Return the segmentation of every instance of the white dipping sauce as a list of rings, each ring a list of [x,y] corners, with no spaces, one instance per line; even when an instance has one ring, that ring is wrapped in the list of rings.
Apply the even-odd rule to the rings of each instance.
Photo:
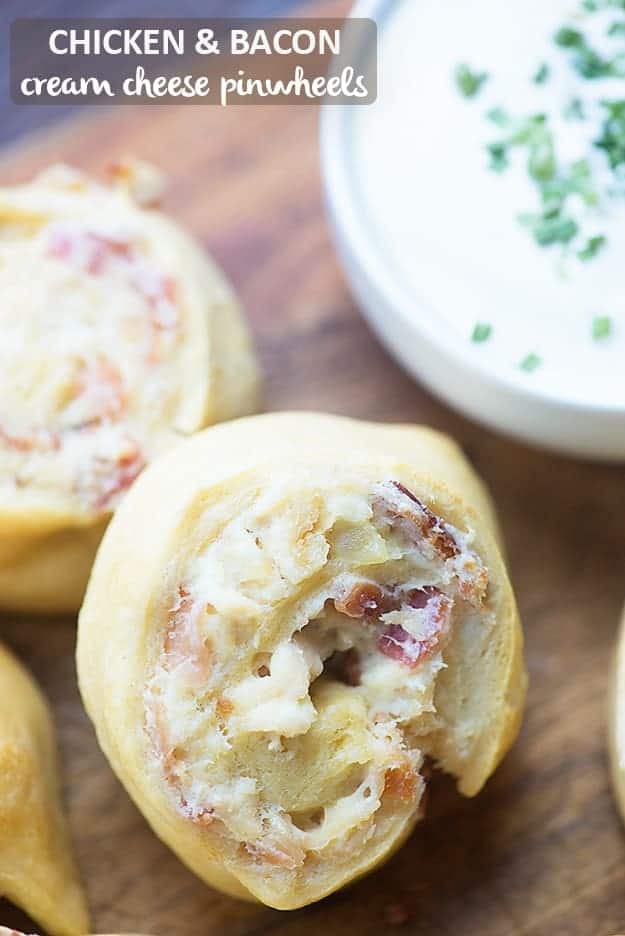
[[[571,98],[625,97],[625,80],[584,81],[568,63],[567,51],[556,48],[552,37],[562,25],[577,25],[572,16],[581,4],[575,0],[405,0],[394,5],[380,31],[379,97],[375,106],[351,108],[355,180],[369,227],[391,269],[414,299],[415,308],[435,318],[442,331],[453,329],[480,363],[539,390],[582,402],[625,405],[625,200],[609,206],[609,212],[584,222],[584,233],[606,235],[609,242],[596,258],[583,264],[572,255],[562,270],[560,245],[543,249],[518,221],[519,214],[539,211],[539,191],[527,172],[525,152],[512,153],[512,166],[500,175],[489,169],[485,145],[505,135],[484,116],[494,107],[503,107],[513,118],[546,111],[555,122],[556,153],[565,162],[590,158],[594,169],[605,174],[608,160],[590,145],[597,136],[597,121],[567,121],[560,117]],[[453,76],[459,62],[491,76],[477,96],[469,100],[460,93]],[[592,340],[592,319],[606,315],[612,319],[612,335],[603,341]],[[481,344],[472,344],[471,335],[476,321],[492,324],[492,338]],[[537,86],[531,79],[544,60],[552,67],[547,83]],[[518,365],[531,352],[543,361],[534,373],[526,373]],[[597,14],[578,27],[593,40],[592,19],[605,31],[605,17]],[[622,38],[609,47],[614,51],[625,44]],[[575,204],[575,217],[582,218],[582,209]]]

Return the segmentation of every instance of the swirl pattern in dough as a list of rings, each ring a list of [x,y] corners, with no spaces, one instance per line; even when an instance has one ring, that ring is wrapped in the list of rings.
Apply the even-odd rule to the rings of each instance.
[[[421,814],[427,759],[455,776],[463,794],[477,794],[518,731],[525,688],[520,624],[509,580],[500,554],[492,509],[486,492],[454,444],[429,429],[372,425],[334,417],[302,413],[259,416],[206,430],[149,468],[125,500],[103,540],[79,622],[78,662],[81,691],[102,746],[116,772],[156,831],[199,876],[225,891],[287,910],[315,901],[377,865],[405,840]]]
[[[160,212],[140,206],[128,186],[105,187],[61,166],[44,174],[28,184],[0,190],[0,582],[0,603],[19,610],[69,611],[78,609],[96,548],[108,518],[145,464],[183,437],[213,422],[254,411],[259,374],[236,300],[221,274],[187,234]]]

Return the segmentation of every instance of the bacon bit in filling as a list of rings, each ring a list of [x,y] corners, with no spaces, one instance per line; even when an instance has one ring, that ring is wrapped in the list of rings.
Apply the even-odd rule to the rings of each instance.
[[[113,462],[101,458],[97,459],[101,467],[106,469],[106,475],[94,504],[95,510],[104,511],[110,508],[113,500],[120,494],[128,489],[146,465],[145,459],[136,443],[130,442],[125,451]]]
[[[128,241],[90,231],[75,232],[54,228],[50,233],[47,248],[48,256],[66,262],[72,263],[89,274],[97,276],[102,274],[111,260],[116,259],[123,263],[132,284],[149,307],[152,332],[148,360],[154,362],[160,358],[162,334],[177,331],[179,324],[177,309],[177,285],[173,277],[155,272],[145,265],[141,257]]]
[[[162,765],[164,775],[168,782],[177,785],[179,778],[178,764],[180,757],[180,752],[170,741],[166,714],[162,702],[158,701],[153,701],[146,713],[146,727],[156,753]]]
[[[202,685],[208,678],[212,665],[212,650],[206,641],[202,639],[198,625],[198,619],[202,610],[185,587],[180,585],[176,602],[170,611],[163,649],[166,668],[170,671],[183,667],[186,672],[186,677],[193,685]],[[223,703],[227,704],[229,700],[223,699]]]
[[[397,481],[389,481],[379,485],[379,489],[386,489],[388,493],[378,495],[373,501],[374,512],[380,514],[393,526],[401,526],[406,535],[417,544],[427,544],[435,556],[444,560],[454,558],[460,554],[460,548],[444,522],[402,484]]]
[[[213,807],[190,807],[185,798],[181,796],[181,807],[186,817],[196,824],[205,827],[213,824],[216,820],[215,811]]]
[[[126,410],[128,402],[120,372],[101,354],[95,362],[85,364],[84,368],[76,382],[75,389],[76,396],[83,396],[95,414],[83,424],[72,428],[81,429],[100,424],[104,421],[119,419]]]
[[[294,845],[290,852],[272,843],[260,842],[247,842],[243,844],[244,851],[256,861],[284,868],[288,870],[295,870],[303,864],[305,857],[303,850]]]
[[[454,601],[433,586],[404,590],[397,586],[381,587],[373,583],[363,582],[354,586],[347,594],[333,600],[336,610],[353,619],[365,620],[384,628],[378,635],[376,642],[378,650],[384,655],[412,669],[440,649],[443,640],[448,636]],[[325,668],[347,685],[359,685],[361,676],[359,658],[356,651],[336,652],[325,664]],[[419,637],[411,635],[398,621],[384,623],[382,615],[408,608],[425,612]]]
[[[48,256],[60,260],[76,264],[80,268],[91,275],[100,275],[111,257],[115,256],[127,259],[131,259],[132,253],[130,245],[125,241],[102,235],[91,231],[77,232],[70,232],[55,228],[50,233],[47,250]]]
[[[233,712],[235,707],[231,700],[230,700],[225,697],[221,697],[217,700],[216,707],[217,714],[223,717],[227,717],[229,715]]]
[[[434,588],[410,591],[410,607],[427,612],[418,638],[410,633],[398,622],[389,623],[377,640],[377,646],[380,652],[412,669],[439,650],[450,629],[453,600]]]
[[[356,584],[349,592],[333,599],[336,610],[340,613],[354,619],[359,619],[364,616],[382,614],[386,596],[380,587],[373,583],[364,582]]]
[[[146,720],[146,727],[156,754],[161,763],[165,779],[176,789],[179,799],[179,805],[183,814],[193,822],[205,827],[211,824],[216,818],[214,809],[210,806],[198,807],[191,807],[181,791],[181,782],[179,764],[182,759],[182,752],[170,742],[167,724],[167,719],[162,702],[158,701],[153,701],[147,713]]]
[[[61,441],[58,433],[44,428],[32,429],[26,434],[16,435],[7,431],[0,426],[0,440],[7,446],[21,452],[44,451],[57,451],[60,447]]]
[[[407,760],[403,765],[387,769],[385,775],[384,792],[392,797],[398,798],[407,802],[412,802],[416,800],[419,789],[422,783],[422,779],[419,774]]]

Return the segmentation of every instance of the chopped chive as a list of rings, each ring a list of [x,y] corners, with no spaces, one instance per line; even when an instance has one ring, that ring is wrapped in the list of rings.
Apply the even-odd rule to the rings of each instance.
[[[578,48],[586,42],[583,35],[579,30],[566,26],[560,28],[556,33],[554,37],[554,42],[559,46],[563,48]]]
[[[488,79],[488,73],[484,72],[478,72],[471,69],[465,62],[457,66],[454,75],[456,84],[461,93],[468,98],[475,97],[479,92],[484,84]]]
[[[492,334],[492,326],[487,323],[481,323],[479,322],[475,324],[472,334],[471,339],[475,343],[482,343],[488,340]]]
[[[578,258],[583,261],[586,262],[597,256],[597,255],[606,244],[606,237],[602,235],[600,235],[589,238],[584,247],[579,250],[577,254]]]
[[[519,222],[530,230],[539,246],[550,246],[558,243],[567,244],[578,234],[578,224],[571,218],[564,217],[557,214],[555,216],[537,215],[520,215]]]
[[[610,336],[612,332],[612,319],[608,316],[598,316],[593,319],[592,328],[592,336],[594,340],[599,341],[604,340]]]
[[[502,107],[497,107],[490,110],[486,115],[489,120],[497,126],[502,128],[509,125],[510,120],[506,111]]]
[[[547,63],[543,62],[538,69],[534,75],[532,79],[535,84],[542,84],[546,83],[549,78],[550,74],[550,69]]]
[[[542,361],[538,355],[534,353],[529,353],[519,365],[521,369],[528,373],[533,373],[541,365]]]
[[[585,115],[584,106],[582,100],[576,96],[570,100],[564,111],[564,116],[566,120],[585,120]]]
[[[508,151],[508,147],[506,143],[503,143],[492,143],[487,145],[487,149],[490,159],[489,168],[495,172],[502,172],[509,166]]]

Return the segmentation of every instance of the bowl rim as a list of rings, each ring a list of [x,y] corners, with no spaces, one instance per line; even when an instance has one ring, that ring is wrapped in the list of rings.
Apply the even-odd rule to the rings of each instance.
[[[445,321],[434,308],[429,316],[427,303],[409,291],[387,272],[383,252],[377,246],[376,239],[366,234],[368,217],[359,203],[358,192],[350,167],[353,157],[353,148],[348,141],[348,129],[353,105],[324,104],[321,109],[320,126],[320,148],[325,200],[335,228],[349,249],[361,275],[367,279],[403,321],[404,326],[416,335],[424,334],[431,345],[448,355],[458,367],[470,372],[474,379],[488,382],[494,390],[515,396],[523,402],[550,407],[585,416],[625,416],[625,402],[591,400],[526,383],[522,374],[487,360],[480,360],[471,353],[471,347]],[[373,19],[378,25],[378,36],[386,18],[394,14],[405,0],[358,0],[346,16]]]

